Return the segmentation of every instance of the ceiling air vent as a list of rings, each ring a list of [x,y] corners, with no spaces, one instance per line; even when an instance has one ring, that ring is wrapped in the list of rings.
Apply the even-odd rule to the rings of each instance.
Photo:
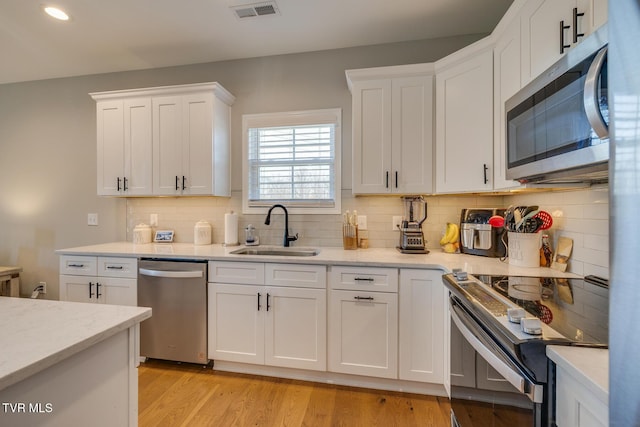
[[[254,18],[263,16],[274,15],[279,15],[279,11],[277,5],[273,0],[268,2],[264,2],[252,4],[237,6],[231,6],[235,13],[237,18],[240,19]]]

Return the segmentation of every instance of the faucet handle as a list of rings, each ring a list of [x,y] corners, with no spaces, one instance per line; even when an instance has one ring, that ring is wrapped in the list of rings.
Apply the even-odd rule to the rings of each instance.
[[[290,241],[294,241],[298,240],[299,235],[297,232],[295,236],[289,236],[286,238]]]

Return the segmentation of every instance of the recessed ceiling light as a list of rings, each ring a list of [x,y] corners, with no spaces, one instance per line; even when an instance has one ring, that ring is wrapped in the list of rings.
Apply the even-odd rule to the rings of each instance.
[[[69,20],[69,15],[62,10],[58,8],[49,6],[45,6],[44,9],[45,13],[46,13],[52,17],[59,20],[65,21]]]

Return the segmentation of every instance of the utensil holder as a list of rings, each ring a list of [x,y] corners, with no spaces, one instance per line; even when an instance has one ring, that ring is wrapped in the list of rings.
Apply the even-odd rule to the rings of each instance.
[[[354,250],[358,248],[358,229],[357,225],[347,224],[343,224],[343,248],[346,250]]]
[[[539,251],[541,243],[540,234],[536,233],[524,233],[508,232],[508,263],[511,265],[523,267],[539,267],[540,264]]]

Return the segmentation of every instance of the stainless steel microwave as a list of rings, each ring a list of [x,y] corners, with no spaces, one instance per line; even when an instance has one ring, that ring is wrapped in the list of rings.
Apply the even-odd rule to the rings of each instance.
[[[506,102],[506,177],[523,183],[594,182],[607,180],[609,152],[608,125],[609,119],[607,85],[607,27],[606,24],[571,50],[559,61]]]

